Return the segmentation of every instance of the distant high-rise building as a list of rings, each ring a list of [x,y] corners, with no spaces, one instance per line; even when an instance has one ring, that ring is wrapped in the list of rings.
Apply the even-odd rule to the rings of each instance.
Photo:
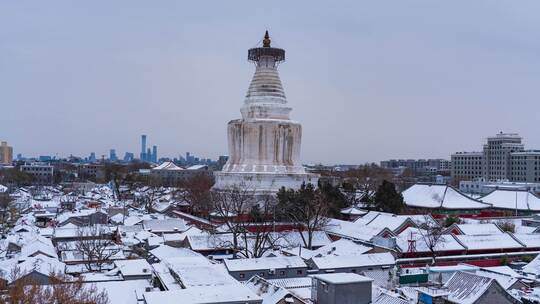
[[[458,152],[451,155],[451,176],[455,181],[468,180],[472,180],[482,178],[486,181],[540,182],[540,166],[538,166],[538,160],[540,160],[540,150],[525,150],[522,143],[522,139],[518,134],[501,132],[493,136],[487,138],[487,142],[483,147],[483,151],[479,152]]]
[[[96,157],[95,152],[91,152],[90,157],[89,155],[88,161],[92,163],[96,162]]]
[[[116,161],[118,160],[115,149],[110,149],[109,160],[112,161]]]
[[[152,152],[152,156],[151,161],[155,163],[157,163],[157,158],[158,160],[157,153],[157,146],[155,145],[154,144]]]
[[[146,139],[146,135],[141,135],[141,150],[140,157],[141,161],[147,161],[147,156]]]
[[[126,152],[124,156],[124,159],[122,159],[126,162],[130,162],[133,161],[134,157],[134,154],[129,152]]]
[[[484,166],[483,171],[484,178],[488,180],[506,180],[510,178],[511,161],[510,157],[512,152],[520,152],[524,150],[524,146],[522,143],[522,139],[518,134],[506,133],[501,132],[492,137],[488,137],[487,142],[484,146],[483,151]]]
[[[0,164],[9,165],[12,163],[13,159],[13,148],[10,146],[8,146],[7,142],[3,141],[0,144]]]

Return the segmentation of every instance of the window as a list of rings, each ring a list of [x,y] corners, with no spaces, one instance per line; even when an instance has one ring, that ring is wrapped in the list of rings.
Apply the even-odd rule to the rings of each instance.
[[[283,270],[279,272],[280,276],[284,276],[285,274],[285,270],[284,272]]]
[[[239,276],[241,279],[245,278],[245,274],[244,273],[240,273]]]
[[[329,291],[328,284],[327,284],[323,282],[321,282],[322,286],[323,286],[323,290],[326,292],[328,292]]]
[[[264,277],[265,272],[264,274],[264,272],[260,272],[259,275],[260,277]]]
[[[301,270],[297,270],[297,275],[302,275],[303,273],[303,271]]]

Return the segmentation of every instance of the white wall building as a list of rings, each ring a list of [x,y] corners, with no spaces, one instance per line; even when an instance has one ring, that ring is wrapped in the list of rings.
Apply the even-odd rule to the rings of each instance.
[[[466,193],[473,194],[477,194],[481,195],[490,193],[494,190],[500,189],[505,190],[526,190],[537,193],[540,193],[540,183],[517,182],[505,181],[488,181],[482,178],[481,178],[470,181],[460,181],[459,186],[459,190]]]

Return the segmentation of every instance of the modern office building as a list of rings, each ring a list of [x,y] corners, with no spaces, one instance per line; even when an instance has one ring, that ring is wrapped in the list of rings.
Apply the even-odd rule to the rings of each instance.
[[[88,159],[89,162],[92,163],[96,162],[97,159],[96,158],[95,152],[91,152],[91,153]]]
[[[153,163],[157,163],[157,158],[158,160],[157,153],[157,147],[155,144],[152,149],[152,155],[151,160]]]
[[[540,182],[540,150],[526,150],[528,151],[515,152],[511,153],[510,158],[510,165],[511,169],[509,173],[509,177],[508,180],[513,181],[536,182]]]
[[[522,139],[518,134],[510,133],[502,133],[502,132],[492,137],[488,137],[487,142],[483,148],[483,177],[488,180],[510,180],[511,166],[511,153],[516,152],[520,152],[524,150],[524,146],[522,143]]]
[[[141,135],[141,147],[140,160],[143,161],[147,161],[147,156],[146,139],[146,135]]]
[[[125,162],[129,162],[133,161],[134,158],[134,154],[130,152],[126,152],[123,159]]]
[[[514,133],[504,133],[503,132],[487,138],[487,143],[483,145],[483,152],[457,152],[451,155],[451,176],[454,181],[466,180],[470,181],[481,178],[487,181],[537,182],[540,181],[540,150],[525,150],[522,141],[522,137]]]
[[[109,158],[110,161],[117,161],[118,159],[118,157],[117,157],[115,149],[110,149]]]
[[[451,175],[454,180],[472,180],[481,177],[483,173],[483,152],[457,152],[451,155]]]
[[[13,160],[13,148],[6,143],[8,142],[2,141],[0,144],[0,165],[11,165],[11,164]]]

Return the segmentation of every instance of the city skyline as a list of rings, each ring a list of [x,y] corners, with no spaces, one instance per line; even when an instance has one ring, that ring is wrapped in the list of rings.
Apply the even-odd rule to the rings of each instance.
[[[288,3],[286,11],[275,5],[255,8],[245,4],[217,4],[207,7],[203,4],[165,2],[162,6],[133,2],[106,3],[97,1],[83,4],[58,1],[61,5],[53,7],[36,1],[29,4],[3,2],[0,6],[0,59],[0,101],[16,106],[2,119],[0,139],[10,142],[15,154],[34,155],[108,155],[111,148],[121,158],[126,150],[138,156],[139,134],[147,134],[159,148],[160,155],[173,156],[187,150],[213,159],[227,153],[225,125],[238,116],[253,71],[245,56],[245,48],[256,45],[265,29],[269,29],[277,46],[287,48],[289,64],[284,65],[281,74],[289,102],[294,109],[290,117],[303,123],[302,163],[363,163],[395,158],[447,158],[455,151],[479,150],[478,140],[500,131],[519,133],[530,147],[540,147],[534,124],[540,107],[536,99],[540,64],[537,58],[540,45],[529,37],[538,36],[540,21],[534,16],[540,4],[530,1],[519,4],[476,2],[431,3],[427,1],[334,4],[326,6],[310,6],[305,3]]]

